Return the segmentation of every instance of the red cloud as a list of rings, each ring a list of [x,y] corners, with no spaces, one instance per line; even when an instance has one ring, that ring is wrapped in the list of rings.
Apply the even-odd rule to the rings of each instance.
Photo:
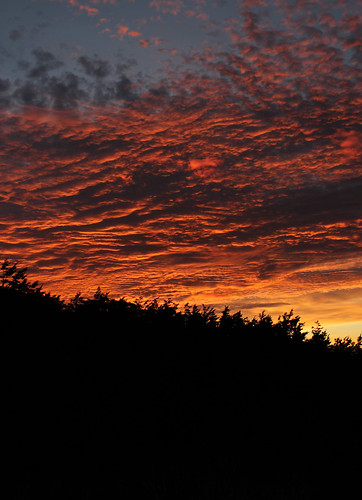
[[[342,131],[338,136],[343,138],[340,143],[340,147],[344,156],[349,160],[353,159],[362,158],[362,136],[356,131]]]
[[[211,175],[218,164],[218,161],[215,160],[211,158],[205,158],[201,159],[191,159],[189,163],[190,168],[197,176],[201,177],[206,178]]]

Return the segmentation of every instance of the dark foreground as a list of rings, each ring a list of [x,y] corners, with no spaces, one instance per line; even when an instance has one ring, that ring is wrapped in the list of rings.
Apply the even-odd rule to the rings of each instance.
[[[172,304],[134,307],[124,302],[112,303],[102,294],[92,303],[74,303],[72,307],[56,307],[50,298],[39,301],[5,289],[1,291],[2,338],[6,387],[5,401],[6,431],[10,446],[7,458],[12,499],[90,499],[245,500],[355,498],[354,488],[360,489],[360,464],[357,457],[361,447],[361,350],[347,342],[332,347],[322,331],[316,332],[314,341],[308,341],[297,327],[300,322],[288,314],[275,325],[264,315],[253,322],[241,321],[240,316],[225,314],[221,321],[209,310],[178,313]]]

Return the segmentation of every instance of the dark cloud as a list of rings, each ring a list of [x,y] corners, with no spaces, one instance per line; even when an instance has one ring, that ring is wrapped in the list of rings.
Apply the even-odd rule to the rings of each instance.
[[[42,92],[38,85],[34,84],[30,82],[26,82],[17,88],[14,92],[13,96],[17,102],[26,105],[32,105],[36,106],[43,107],[47,106],[48,102],[47,95]]]
[[[25,211],[24,207],[19,204],[11,202],[0,201],[0,218],[4,220],[9,219],[21,220],[24,218],[26,210]]]
[[[12,41],[16,41],[22,38],[23,37],[23,33],[25,28],[23,26],[20,28],[15,28],[9,31],[9,37]]]
[[[9,79],[0,79],[0,93],[2,93],[7,92],[10,88],[11,85]]]
[[[114,87],[115,89],[114,93],[114,97],[121,100],[130,101],[134,100],[136,96],[133,90],[134,86],[129,78],[125,76],[122,76],[122,78],[116,82]]]
[[[60,78],[52,77],[47,83],[47,90],[51,98],[52,98],[54,107],[59,109],[72,108],[76,107],[80,101],[87,101],[87,92],[81,87],[85,84],[78,76],[72,73],[68,72]]]
[[[46,77],[48,76],[48,72],[55,70],[63,66],[63,62],[59,61],[51,52],[43,50],[42,48],[37,48],[32,51],[33,56],[34,56],[36,61],[34,66],[30,68],[26,76],[31,79],[36,79]]]
[[[362,177],[356,177],[354,178],[331,182],[326,182],[320,184],[301,186],[278,191],[274,191],[270,198],[266,196],[261,207],[248,207],[244,213],[244,220],[252,221],[259,217],[265,222],[269,221],[279,227],[284,226],[289,227],[291,224],[295,226],[310,226],[317,225],[321,223],[328,224],[334,224],[354,217],[356,213],[356,209],[360,204],[360,195],[362,188]],[[269,230],[273,230],[273,225]]]
[[[100,79],[102,79],[110,75],[112,71],[112,68],[109,62],[101,59],[96,56],[92,58],[85,56],[81,56],[78,58],[78,62],[88,76],[94,77]]]
[[[286,302],[276,302],[256,301],[254,302],[250,301],[241,301],[241,309],[258,309],[259,311],[273,307],[288,306],[290,306],[290,303]]]
[[[32,53],[35,57],[35,65],[25,60],[18,61],[18,67],[27,73],[25,79],[18,79],[12,82],[8,80],[1,80],[0,87],[0,92],[4,92],[12,87],[14,102],[27,105],[31,104],[37,106],[45,108],[66,109],[77,108],[81,102],[91,102],[98,105],[106,105],[113,101],[132,102],[137,99],[137,84],[124,74],[120,78],[117,71],[116,79],[108,79],[105,83],[105,78],[113,73],[111,64],[107,61],[83,56],[78,59],[78,63],[83,67],[85,75],[81,76],[76,71],[59,71],[65,65],[55,55],[42,49],[35,49]],[[5,100],[4,94],[1,101],[3,107],[11,104],[9,99]]]

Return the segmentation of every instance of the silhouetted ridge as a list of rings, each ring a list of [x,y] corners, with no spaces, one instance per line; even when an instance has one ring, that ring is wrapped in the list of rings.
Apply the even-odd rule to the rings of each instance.
[[[331,342],[327,333],[318,323],[307,336],[299,317],[287,312],[275,323],[264,313],[251,320],[226,308],[219,318],[212,307],[186,305],[182,311],[173,301],[131,302],[111,299],[99,289],[91,299],[78,294],[68,303],[43,291],[37,283],[28,283],[25,270],[5,260],[2,266],[0,293],[3,341],[6,363],[6,408],[11,449],[9,461],[13,476],[14,498],[96,499],[137,498],[141,495],[148,499],[318,499],[336,495],[350,499],[360,473],[356,457],[361,445],[361,336],[355,343],[348,337]]]

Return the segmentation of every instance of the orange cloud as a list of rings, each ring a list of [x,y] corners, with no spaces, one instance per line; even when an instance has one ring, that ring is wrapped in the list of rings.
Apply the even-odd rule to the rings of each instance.
[[[127,33],[128,33],[129,29],[127,26],[125,26],[118,24],[117,27],[117,32],[119,36],[120,39],[122,40]]]
[[[211,175],[216,167],[217,167],[218,163],[215,159],[209,159],[205,158],[207,159],[191,159],[189,163],[190,167],[190,168],[197,176],[206,178],[207,177]]]
[[[134,30],[130,30],[129,27],[122,25],[118,24],[117,27],[117,33],[120,40],[121,40],[127,35],[133,37],[138,37],[143,35],[139,32]]]
[[[93,16],[94,16],[99,13],[99,10],[95,8],[85,5],[79,5],[79,9],[82,10],[86,11],[88,15]]]

